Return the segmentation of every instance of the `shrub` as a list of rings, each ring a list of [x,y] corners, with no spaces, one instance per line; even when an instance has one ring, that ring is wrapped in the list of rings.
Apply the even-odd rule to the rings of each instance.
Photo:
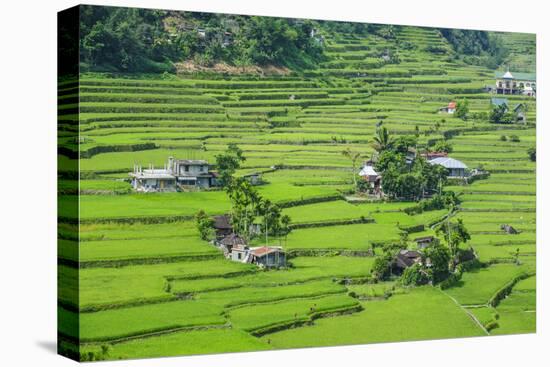
[[[516,135],[511,135],[509,139],[512,142],[520,142],[520,138]]]
[[[507,137],[505,135],[501,135],[500,137],[500,141],[507,141]]]
[[[420,285],[428,283],[431,279],[430,273],[424,269],[420,264],[415,264],[405,269],[402,275],[400,281],[403,285],[408,286]]]
[[[530,147],[527,152],[530,160],[534,162],[536,161],[536,148],[534,147]]]

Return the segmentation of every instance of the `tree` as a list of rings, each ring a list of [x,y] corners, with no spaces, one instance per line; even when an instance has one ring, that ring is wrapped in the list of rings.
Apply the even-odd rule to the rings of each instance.
[[[439,244],[434,244],[424,250],[424,256],[427,263],[429,262],[432,275],[433,282],[439,282],[447,278],[449,274],[449,264],[451,257],[448,248],[445,247]]]
[[[426,271],[421,264],[415,264],[405,269],[400,279],[401,284],[408,286],[413,286],[420,285],[428,283],[431,279],[430,272]]]
[[[216,164],[219,175],[219,180],[222,187],[228,187],[233,179],[233,175],[238,168],[240,168],[240,164],[246,160],[241,149],[234,143],[230,143],[227,149],[223,154],[219,154],[215,156],[216,160]]]
[[[391,167],[399,171],[406,169],[406,159],[405,154],[395,152],[391,150],[386,150],[379,155],[375,165],[375,169],[379,172],[384,172]]]
[[[532,147],[528,149],[527,152],[528,155],[530,160],[534,162],[536,161],[536,147]]]
[[[454,150],[453,149],[452,143],[446,140],[439,140],[429,147],[429,150],[433,152],[441,152],[450,153]]]
[[[411,148],[415,148],[417,144],[417,139],[415,136],[407,135],[405,136],[401,136],[393,140],[392,140],[387,149],[391,149],[393,151],[398,153],[407,154]]]
[[[358,174],[357,169],[357,162],[360,157],[361,157],[361,153],[359,152],[353,152],[350,148],[346,148],[342,153],[343,155],[349,159],[350,159],[352,167],[352,174],[353,186],[355,190],[357,187],[357,178]]]
[[[231,214],[234,231],[246,239],[249,239],[250,225],[254,223],[255,219],[259,214],[261,207],[261,198],[253,186],[244,178],[232,179],[226,189],[231,203],[232,205]]]
[[[391,274],[391,265],[393,258],[390,253],[385,253],[384,255],[376,257],[373,263],[371,270],[372,275],[376,280],[380,281],[388,279]]]
[[[285,246],[287,243],[287,239],[288,235],[292,230],[291,225],[290,227],[291,221],[291,220],[290,216],[286,215],[282,215],[280,219],[280,227],[281,231],[280,235],[284,236],[285,240]]]
[[[373,147],[376,151],[380,153],[391,147],[393,142],[393,138],[390,136],[389,132],[386,127],[382,127],[378,129],[377,130],[376,135],[373,139],[373,144],[372,142]]]
[[[456,106],[455,115],[463,120],[467,120],[468,119],[469,107],[469,103],[466,99],[462,99],[464,100],[457,102]]]
[[[449,269],[454,270],[455,266],[458,261],[458,248],[461,243],[465,243],[470,239],[470,235],[465,226],[462,219],[458,219],[456,222],[451,222],[448,218],[437,228],[436,232],[444,238],[446,244],[449,251],[450,257]]]
[[[214,231],[213,227],[214,221],[210,216],[208,216],[204,210],[200,210],[195,217],[197,227],[201,239],[209,241],[213,239],[214,235]]]
[[[489,115],[489,118],[490,122],[494,123],[503,124],[509,124],[513,122],[514,122],[514,118],[513,114],[509,113],[507,105],[503,104],[501,104],[493,107]]]

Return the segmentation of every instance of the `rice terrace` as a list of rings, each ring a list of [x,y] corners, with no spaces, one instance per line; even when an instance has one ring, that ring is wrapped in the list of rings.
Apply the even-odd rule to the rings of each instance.
[[[58,308],[60,353],[82,361],[136,358],[527,333],[536,332],[536,100],[535,35],[525,34],[107,7],[81,6],[66,11],[77,17],[79,74],[59,75],[59,141]]]

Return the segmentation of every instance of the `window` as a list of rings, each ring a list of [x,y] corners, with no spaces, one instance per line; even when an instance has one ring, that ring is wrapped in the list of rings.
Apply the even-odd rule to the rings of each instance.
[[[189,166],[185,166],[184,170],[186,171],[184,172],[189,172]]]
[[[239,260],[241,259],[241,255],[243,254],[239,253],[238,252],[237,256]]]
[[[502,88],[502,83],[500,80],[498,83],[498,87],[501,88]]]

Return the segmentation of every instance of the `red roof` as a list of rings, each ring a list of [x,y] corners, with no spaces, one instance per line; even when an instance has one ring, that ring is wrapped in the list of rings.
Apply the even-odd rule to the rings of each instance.
[[[280,251],[280,250],[281,249],[267,246],[262,246],[264,247],[261,247],[251,250],[250,253],[257,257],[261,257],[266,255],[270,253]]]
[[[455,109],[456,107],[456,102],[449,102],[448,107],[450,109]]]

